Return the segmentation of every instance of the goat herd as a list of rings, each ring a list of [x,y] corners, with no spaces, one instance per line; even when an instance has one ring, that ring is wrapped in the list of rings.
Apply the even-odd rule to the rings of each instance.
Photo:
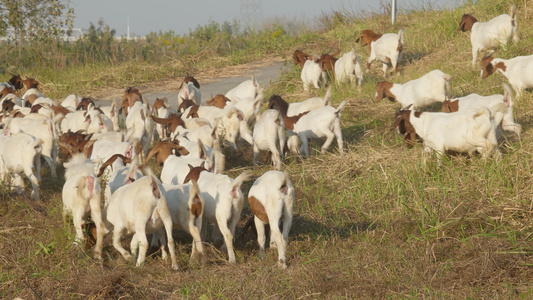
[[[260,113],[264,90],[253,77],[226,93],[202,102],[200,84],[191,76],[186,76],[180,88],[178,109],[171,108],[166,99],[157,99],[151,107],[137,88],[127,88],[120,102],[107,107],[97,107],[91,99],[70,95],[58,104],[40,93],[37,80],[15,76],[0,85],[4,135],[0,137],[0,169],[2,181],[9,181],[13,189],[20,191],[24,188],[21,172],[27,176],[32,185],[34,198],[38,200],[42,156],[50,169],[51,177],[57,177],[56,166],[61,152],[65,170],[65,181],[62,193],[64,219],[72,215],[77,240],[83,245],[86,240],[83,227],[88,225],[95,239],[95,257],[101,259],[104,234],[113,231],[113,245],[127,261],[136,258],[136,266],[143,264],[148,247],[147,234],[152,234],[151,246],[160,245],[163,259],[168,256],[164,245],[166,241],[174,270],[178,268],[171,230],[181,229],[193,237],[192,256],[204,253],[203,243],[206,239],[207,221],[214,223],[212,237],[213,242],[223,242],[230,263],[236,263],[233,240],[244,202],[241,184],[251,179],[251,172],[245,171],[234,179],[224,174],[225,159],[220,144],[227,144],[235,150],[239,136],[253,146],[253,162],[255,166],[259,151],[269,151],[275,170],[266,172],[255,181],[248,193],[248,201],[254,217],[261,257],[265,247],[265,224],[270,224],[271,246],[278,248],[278,266],[286,269],[286,250],[293,212],[294,190],[287,171],[280,171],[285,147],[292,152],[309,156],[308,139],[313,138],[327,138],[320,150],[324,153],[336,138],[340,154],[343,150],[340,115],[346,104],[345,100],[336,108],[329,105],[332,95],[331,84],[325,96],[289,104],[277,94],[271,97],[266,111]],[[473,94],[454,100],[448,100],[450,75],[436,69],[420,78],[401,84],[382,81],[377,84],[375,98],[397,100],[403,108],[418,108],[442,101],[444,114],[400,110],[393,125],[398,126],[406,142],[412,144],[421,138],[427,151],[436,151],[441,155],[448,150],[471,153],[476,151],[487,157],[497,152],[496,125],[520,134],[521,127],[513,121],[511,88],[504,83],[504,95],[481,96]],[[301,66],[304,89],[324,87],[330,75],[337,84],[347,81],[354,82],[361,88],[363,73],[360,60],[353,49],[339,58],[326,54],[314,58],[299,49],[293,53],[294,63]],[[509,38],[517,39],[516,7],[512,6],[510,15],[501,15],[488,22],[479,22],[471,15],[463,15],[459,29],[470,31],[475,64],[478,51],[506,43]],[[382,61],[385,77],[390,64],[396,73],[403,49],[403,29],[397,33],[378,34],[370,30],[363,30],[357,40],[371,49],[366,71],[374,60]],[[483,78],[498,71],[505,76],[517,94],[533,86],[533,55],[506,60],[489,57],[482,58]],[[162,169],[159,180],[146,164],[153,156]],[[130,245],[131,254],[122,247],[121,238],[126,234],[133,234]],[[24,88],[26,92],[19,98],[16,91]],[[160,140],[153,142],[157,132]],[[100,206],[103,195],[105,204]],[[89,215],[93,223],[87,223]]]

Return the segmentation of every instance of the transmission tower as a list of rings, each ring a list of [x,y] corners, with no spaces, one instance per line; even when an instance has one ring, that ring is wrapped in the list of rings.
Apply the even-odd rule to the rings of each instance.
[[[240,12],[239,19],[241,23],[246,26],[256,26],[261,24],[263,19],[261,0],[241,0],[240,8]]]

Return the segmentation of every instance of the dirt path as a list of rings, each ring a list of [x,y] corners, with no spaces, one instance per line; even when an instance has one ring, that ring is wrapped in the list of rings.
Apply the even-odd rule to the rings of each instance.
[[[216,72],[206,72],[195,77],[200,82],[202,95],[202,99],[208,100],[217,94],[224,94],[228,91],[242,82],[249,79],[254,75],[256,79],[262,87],[268,86],[272,80],[276,80],[284,68],[282,59],[277,59],[236,66],[232,66]],[[173,81],[162,81],[145,85],[137,86],[145,99],[152,103],[158,98],[167,97],[168,101],[171,106],[177,106],[177,102],[178,88],[181,83],[178,79]],[[104,105],[108,105],[113,100],[119,100],[123,93],[123,89],[115,89],[111,90],[104,90],[93,94],[94,97],[98,99],[97,104]]]

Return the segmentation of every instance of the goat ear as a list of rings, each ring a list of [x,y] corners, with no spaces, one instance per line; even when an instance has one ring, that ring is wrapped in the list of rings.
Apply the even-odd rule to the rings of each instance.
[[[205,161],[203,161],[200,166],[200,167],[205,168]]]

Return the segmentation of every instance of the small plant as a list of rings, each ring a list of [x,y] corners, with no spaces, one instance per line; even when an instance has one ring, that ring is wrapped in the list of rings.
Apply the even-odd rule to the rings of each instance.
[[[48,243],[50,244],[45,245],[41,242],[37,242],[40,248],[36,251],[34,255],[36,256],[42,253],[46,255],[52,255],[55,249],[55,244],[54,242]]]

